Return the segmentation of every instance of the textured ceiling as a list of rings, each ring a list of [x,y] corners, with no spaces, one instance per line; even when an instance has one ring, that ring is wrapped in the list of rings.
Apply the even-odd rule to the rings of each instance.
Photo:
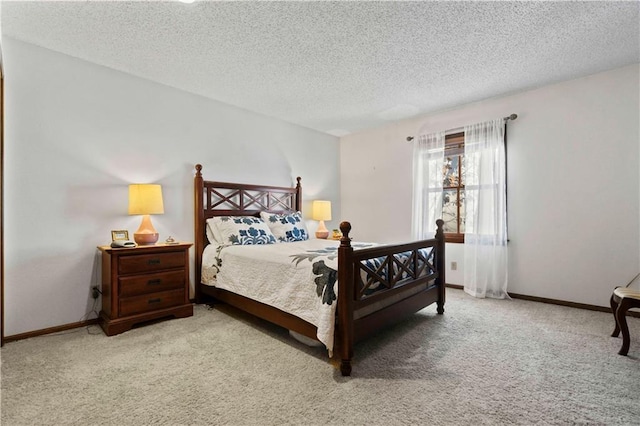
[[[197,1],[193,3],[132,1],[2,2],[2,30],[4,35],[243,108],[328,133],[340,135],[382,125],[388,122],[640,62],[640,2],[239,2]]]

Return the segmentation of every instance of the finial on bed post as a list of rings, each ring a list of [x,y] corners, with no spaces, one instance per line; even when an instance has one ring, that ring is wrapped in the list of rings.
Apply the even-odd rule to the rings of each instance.
[[[439,220],[436,220],[437,229],[436,231],[435,238],[439,240],[444,238],[444,232],[443,228],[444,222],[442,219],[437,219]]]
[[[195,169],[196,167],[196,177],[201,177],[202,175],[201,176],[202,165],[200,164],[196,164]]]
[[[445,292],[446,279],[445,276],[445,236],[443,226],[444,222],[441,218],[436,221],[437,228],[435,237],[437,241],[436,258],[436,267],[438,274],[437,282],[438,286],[437,314],[444,314]]]
[[[351,224],[347,221],[344,221],[340,223],[339,227],[342,234],[342,236],[340,240],[341,242],[341,246],[350,246],[350,243],[351,239],[349,236],[349,234],[352,228]]]
[[[296,180],[297,182],[296,187],[300,187],[301,185],[301,178],[299,175],[297,178],[296,176]]]

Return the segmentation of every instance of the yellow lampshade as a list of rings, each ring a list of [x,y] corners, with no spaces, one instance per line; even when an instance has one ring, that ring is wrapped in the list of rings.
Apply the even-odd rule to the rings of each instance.
[[[314,200],[312,206],[312,219],[315,220],[322,221],[327,220],[331,220],[332,216],[331,215],[331,202],[322,200]]]
[[[129,187],[129,203],[128,214],[133,215],[164,214],[163,202],[161,185],[155,184],[131,184]]]
[[[155,184],[131,184],[129,187],[129,207],[128,211],[130,215],[144,215],[139,229],[134,234],[134,241],[140,245],[145,245],[154,244],[158,241],[159,235],[153,226],[149,215],[154,214],[164,214],[164,210],[161,185]]]

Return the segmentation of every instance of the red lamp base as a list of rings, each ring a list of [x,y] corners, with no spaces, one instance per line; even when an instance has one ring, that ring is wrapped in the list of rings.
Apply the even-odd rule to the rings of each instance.
[[[327,239],[329,235],[329,231],[316,231],[315,234],[316,238],[319,239]]]
[[[139,245],[151,245],[156,244],[159,238],[159,234],[157,233],[134,233],[134,241]]]
[[[153,245],[158,241],[159,237],[159,233],[155,229],[152,224],[149,215],[144,215],[140,226],[138,230],[134,233],[134,241],[139,245]]]

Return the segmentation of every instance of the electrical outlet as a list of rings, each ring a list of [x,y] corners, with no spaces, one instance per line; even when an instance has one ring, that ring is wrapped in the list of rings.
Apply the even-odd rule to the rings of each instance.
[[[97,286],[93,286],[95,287],[92,287],[92,298],[94,299],[98,299],[99,295],[100,295],[100,291]]]
[[[455,271],[456,269],[457,271],[457,262],[451,262],[451,270]]]

